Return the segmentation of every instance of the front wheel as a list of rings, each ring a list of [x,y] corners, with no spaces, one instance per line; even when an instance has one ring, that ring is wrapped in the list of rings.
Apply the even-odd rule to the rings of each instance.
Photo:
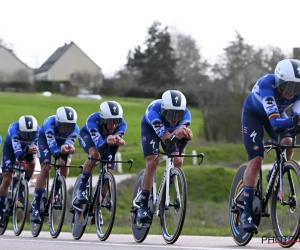
[[[137,224],[137,218],[136,220],[138,209],[139,208],[133,205],[133,201],[135,200],[138,202],[136,203],[140,203],[140,201],[138,195],[142,189],[142,184],[143,176],[145,172],[145,169],[139,173],[139,174],[136,181],[133,192],[131,203],[132,208],[131,211],[131,216],[132,230],[133,236],[136,242],[138,243],[142,243],[146,238],[148,234],[150,227],[144,227]],[[149,201],[150,203],[150,199],[149,197]],[[141,205],[140,204],[136,204],[139,205]]]
[[[166,182],[164,186],[162,197],[160,205],[160,221],[162,233],[164,239],[167,244],[174,244],[180,236],[184,223],[185,219],[187,202],[187,187],[186,178],[182,169],[178,167],[175,167],[170,170],[170,183],[168,196],[166,196]]]
[[[64,221],[66,206],[67,199],[66,182],[64,176],[59,176],[57,177],[56,182],[57,190],[52,190],[50,202],[49,207],[49,224],[50,234],[52,238],[57,238],[61,231]]]
[[[273,230],[276,238],[279,245],[285,248],[291,247],[296,243],[299,238],[300,232],[300,168],[297,162],[292,160],[284,162],[282,180],[282,192],[280,192],[280,184],[279,171],[275,178],[275,183],[273,188],[272,197],[271,215],[272,219]],[[282,198],[282,203],[280,198]]]
[[[5,211],[3,213],[3,227],[0,227],[0,235],[3,235],[5,232],[7,228],[9,220],[9,217],[11,213],[11,209],[13,202],[12,198],[10,195],[9,199],[7,196],[5,203]],[[10,185],[10,190],[11,190],[11,186]],[[13,191],[11,191],[11,192],[12,195]]]
[[[28,202],[29,192],[28,183],[26,179],[23,179],[20,183],[20,184],[17,191],[16,192],[17,195],[14,203],[13,214],[13,229],[16,236],[19,236],[23,230],[27,215],[28,209]]]
[[[251,233],[245,232],[242,226],[241,218],[243,211],[243,210],[240,206],[244,207],[243,200],[243,178],[246,167],[247,169],[247,164],[242,164],[238,169],[234,177],[231,187],[230,195],[229,200],[229,220],[231,231],[233,238],[237,245],[242,246],[244,246],[248,244],[252,238],[254,234],[255,233]]]
[[[114,176],[111,172],[106,172],[103,179],[102,194],[101,194],[99,188],[98,194],[96,199],[95,214],[95,221],[97,233],[98,238],[102,241],[105,241],[109,236],[112,230],[114,222],[116,210],[116,201],[117,203],[116,194],[116,184]],[[101,197],[104,192],[106,197]]]
[[[82,176],[80,175],[76,180],[73,191],[72,196],[72,201],[71,214],[72,212],[71,219],[71,229],[72,235],[75,240],[79,240],[82,236],[84,234],[87,223],[88,217],[88,204],[78,204],[78,208],[81,210],[76,209],[74,204],[73,206],[74,200],[76,204],[76,200],[77,192],[80,186]],[[87,195],[89,198],[89,189],[90,181],[88,181],[87,186],[86,193],[87,191]]]
[[[39,224],[31,222],[31,232],[33,237],[38,237],[39,233],[40,234],[43,224],[45,216],[45,205],[47,202],[46,192],[45,191],[40,202],[40,211],[41,223]],[[31,205],[31,212],[33,212],[34,208],[35,199],[34,199]]]

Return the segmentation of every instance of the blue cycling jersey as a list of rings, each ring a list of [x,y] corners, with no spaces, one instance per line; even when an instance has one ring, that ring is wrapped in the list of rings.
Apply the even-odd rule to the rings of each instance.
[[[96,147],[96,148],[100,148],[106,141],[107,140],[107,136],[112,135],[117,135],[121,136],[126,133],[127,128],[127,124],[123,118],[121,122],[118,126],[117,126],[113,132],[111,134],[105,127],[105,125],[101,125],[101,119],[99,112],[94,112],[87,118],[86,123],[82,128],[83,131],[87,131],[90,135]]]
[[[41,128],[41,133],[44,133],[46,137],[47,141],[51,154],[52,155],[53,155],[61,151],[61,150],[58,146],[58,144],[61,145],[65,144],[72,145],[74,144],[78,136],[79,132],[79,128],[77,124],[76,124],[75,128],[72,132],[67,135],[63,135],[59,133],[58,129],[56,127],[56,119],[55,115],[52,115],[45,119],[43,124]]]
[[[160,138],[167,133],[171,133],[178,128],[185,126],[189,126],[191,122],[191,115],[190,111],[186,108],[184,114],[183,119],[176,124],[177,125],[172,125],[166,120],[161,116],[161,107],[162,101],[163,100],[159,99],[151,102],[147,108],[145,113],[142,119],[142,121],[146,122],[151,126],[152,126],[154,130],[158,136]]]
[[[296,113],[300,113],[300,96],[295,96],[289,100],[283,97],[282,96],[277,88],[272,88],[275,83],[275,74],[268,74],[258,79],[251,92],[246,99],[244,103],[244,106],[253,110],[259,114],[268,116],[272,127],[278,126],[280,128],[285,129],[293,126],[292,118],[282,118],[282,116],[289,107],[292,106],[292,114]]]
[[[27,141],[23,138],[20,136],[19,129],[19,122],[14,122],[9,126],[8,130],[8,134],[6,135],[5,142],[6,143],[8,144],[13,148],[14,152],[16,158],[20,158],[24,156],[26,153],[28,145],[29,146],[33,145],[37,147],[37,145],[38,137],[40,132],[40,128],[38,125],[37,129],[36,136],[33,140],[29,141]]]

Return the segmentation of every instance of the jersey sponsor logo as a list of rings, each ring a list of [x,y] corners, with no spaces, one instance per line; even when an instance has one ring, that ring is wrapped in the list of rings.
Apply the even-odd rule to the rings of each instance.
[[[272,97],[267,97],[266,96],[265,101],[268,105],[275,104],[274,102],[275,102],[274,98]]]
[[[177,107],[181,106],[181,94],[177,91],[170,91],[172,103],[174,107],[175,106]]]
[[[74,118],[74,114],[72,109],[66,107],[63,109],[65,109],[67,120],[73,120]]]
[[[294,75],[296,78],[300,78],[300,68],[298,64],[298,60],[295,60],[291,59],[290,61],[293,67],[294,71]]]
[[[252,138],[253,137],[252,141],[255,143],[255,138],[257,134],[255,131],[253,131],[250,136]]]
[[[33,127],[33,121],[32,117],[25,116],[25,120],[26,128],[28,129],[32,129]]]
[[[107,102],[109,107],[109,108],[111,112],[111,114],[115,115],[119,115],[119,109],[117,103],[109,101]]]
[[[52,131],[48,131],[47,133],[46,131],[46,137],[50,139],[51,139],[55,136],[54,135]]]

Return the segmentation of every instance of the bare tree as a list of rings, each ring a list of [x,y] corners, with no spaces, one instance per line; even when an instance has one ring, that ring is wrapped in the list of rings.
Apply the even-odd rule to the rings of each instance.
[[[207,72],[209,65],[206,60],[203,59],[200,53],[200,49],[197,46],[195,39],[190,36],[178,33],[172,36],[172,41],[177,60],[176,71],[177,75],[180,80],[179,86],[183,87],[186,90],[190,91],[194,91],[198,89],[205,83],[209,81],[209,76],[208,78]]]
[[[75,72],[71,74],[70,79],[73,86],[75,86],[86,89],[87,90],[99,90],[103,83],[103,76],[100,71],[96,73],[88,71],[75,71]]]

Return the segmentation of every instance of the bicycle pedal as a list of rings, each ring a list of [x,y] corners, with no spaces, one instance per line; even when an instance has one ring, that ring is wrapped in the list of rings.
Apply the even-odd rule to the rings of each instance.
[[[232,208],[231,211],[233,213],[238,213],[238,209],[236,208]]]
[[[270,213],[266,212],[264,212],[264,214],[263,212],[261,216],[264,217],[268,217],[266,218],[270,217]]]
[[[95,223],[95,218],[93,216],[91,219],[91,225],[94,225]]]
[[[142,223],[136,222],[136,225],[143,228],[149,228],[151,224],[152,223]]]
[[[72,206],[69,210],[70,213],[75,214],[75,210]]]

